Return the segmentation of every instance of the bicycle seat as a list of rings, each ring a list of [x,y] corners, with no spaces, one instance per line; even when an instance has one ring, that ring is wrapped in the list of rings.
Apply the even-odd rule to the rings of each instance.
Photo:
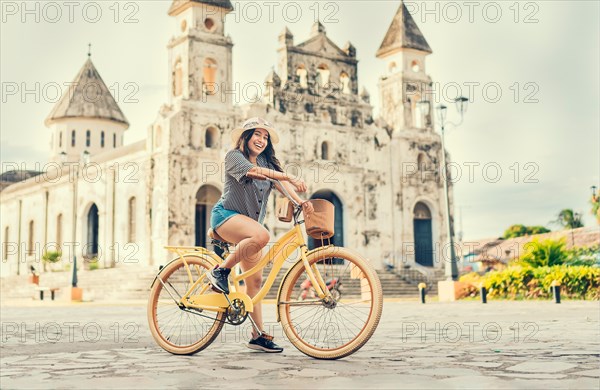
[[[222,242],[226,244],[232,244],[228,242],[220,236],[219,237],[218,233],[211,228],[210,227],[207,233],[208,237],[214,240]]]

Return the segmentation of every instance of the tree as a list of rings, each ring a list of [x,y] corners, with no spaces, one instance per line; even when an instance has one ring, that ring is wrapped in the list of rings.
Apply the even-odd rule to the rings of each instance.
[[[594,193],[591,198],[590,202],[592,206],[591,213],[595,216],[598,223],[599,225],[600,223],[600,196]]]
[[[503,238],[507,239],[517,237],[529,235],[540,234],[550,232],[550,230],[542,226],[527,226],[520,224],[516,224],[509,227],[504,233]]]
[[[533,226],[526,228],[528,229],[528,233],[532,235],[539,234],[547,233],[551,231],[551,230],[546,228],[542,226]]]
[[[581,213],[576,213],[571,209],[564,209],[558,213],[558,218],[553,222],[560,225],[566,229],[573,229],[578,228],[584,226],[581,220]]]
[[[524,246],[526,253],[517,261],[522,265],[527,265],[533,267],[538,267],[559,265],[563,264],[567,260],[569,253],[566,249],[566,245],[564,237],[558,240],[554,240],[548,239],[541,242],[535,239]]]

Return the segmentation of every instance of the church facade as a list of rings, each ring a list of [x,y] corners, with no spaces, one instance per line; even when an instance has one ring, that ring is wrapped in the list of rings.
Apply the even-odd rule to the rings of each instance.
[[[168,78],[169,97],[147,129],[146,139],[124,146],[123,135],[130,125],[89,57],[69,89],[44,121],[52,133],[50,160],[42,172],[14,170],[3,174],[0,194],[2,255],[1,276],[27,273],[31,265],[41,270],[40,260],[45,252],[60,249],[63,255],[59,268],[68,265],[73,257],[97,260],[100,267],[162,264],[173,256],[163,248],[167,245],[206,246],[211,209],[223,192],[223,156],[232,147],[229,133],[248,117],[260,116],[274,124],[281,137],[275,151],[288,173],[301,176],[308,185],[307,197],[328,199],[336,206],[334,244],[353,248],[371,261],[377,269],[389,264],[399,267],[419,266],[443,269],[442,250],[447,241],[443,185],[438,170],[442,151],[440,137],[434,130],[431,109],[424,113],[418,103],[429,99],[426,86],[432,84],[425,67],[426,56],[433,52],[402,2],[377,53],[382,68],[378,86],[382,113],[375,119],[367,90],[358,86],[356,49],[350,42],[341,47],[330,40],[322,23],[315,23],[308,38],[297,45],[287,27],[279,36],[277,70],[271,69],[264,81],[264,93],[251,104],[234,105],[232,65],[232,39],[225,35],[225,15],[234,9],[229,1],[174,0],[168,12],[177,28],[168,44],[169,73]],[[290,227],[274,216],[275,194],[264,221],[273,241]],[[92,84],[97,98],[86,96]]]

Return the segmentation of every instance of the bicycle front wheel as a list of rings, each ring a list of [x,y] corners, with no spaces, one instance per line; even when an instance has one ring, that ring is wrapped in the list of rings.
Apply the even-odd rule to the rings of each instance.
[[[191,287],[189,271],[194,282],[200,278],[205,279],[205,273],[210,271],[210,263],[199,256],[187,255],[186,259],[189,269],[180,259],[171,263],[157,276],[163,281],[156,280],[151,290],[148,305],[148,319],[150,331],[157,344],[170,353],[185,355],[193,354],[207,347],[218,335],[224,324],[224,313],[218,313],[180,307],[177,302]],[[200,282],[192,293],[192,295],[212,292],[207,283]]]
[[[360,349],[372,336],[380,320],[383,302],[381,283],[372,265],[361,256],[345,248],[339,247],[329,247],[310,253],[308,259],[310,265],[317,269],[323,279],[327,284],[333,298],[332,302],[325,302],[314,295],[314,289],[305,299],[307,274],[304,265],[301,261],[295,264],[286,276],[282,284],[278,305],[278,311],[284,332],[292,344],[302,352],[309,356],[320,359],[338,359],[349,355]]]

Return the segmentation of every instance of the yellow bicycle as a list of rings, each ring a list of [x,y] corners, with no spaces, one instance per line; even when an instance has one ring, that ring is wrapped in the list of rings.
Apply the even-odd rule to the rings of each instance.
[[[299,350],[309,356],[320,359],[338,359],[349,355],[360,349],[372,336],[380,320],[383,302],[381,283],[371,263],[350,249],[330,245],[308,250],[301,227],[304,221],[299,219],[302,209],[286,192],[286,196],[293,204],[293,227],[274,244],[254,267],[240,274],[232,273],[230,277],[230,291],[228,295],[214,292],[205,275],[217,264],[222,263],[229,254],[229,245],[210,229],[209,234],[215,244],[224,249],[224,259],[204,247],[168,246],[164,248],[179,254],[176,258],[160,269],[151,286],[147,315],[152,336],[161,347],[170,353],[187,355],[196,353],[206,348],[215,340],[225,323],[239,325],[249,318],[253,326],[257,328],[249,315],[253,310],[254,305],[263,300],[270,289],[286,260],[294,254],[300,255],[298,259],[289,269],[282,280],[277,296],[277,319],[290,342]],[[240,290],[240,281],[263,269],[270,261],[273,265],[271,270],[258,294],[252,298]],[[307,287],[311,290],[307,299]]]

